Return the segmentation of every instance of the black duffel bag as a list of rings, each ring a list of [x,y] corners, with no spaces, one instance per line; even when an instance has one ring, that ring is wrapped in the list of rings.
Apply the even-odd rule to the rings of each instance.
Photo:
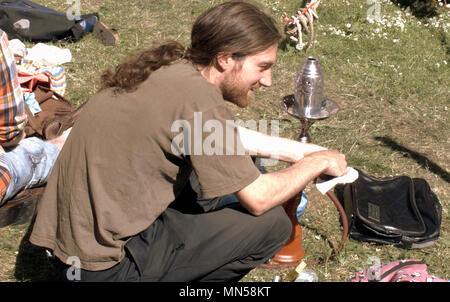
[[[344,207],[349,224],[349,234],[351,238],[362,241],[384,244],[390,244],[409,249],[421,248],[433,245],[440,235],[441,215],[442,207],[437,197],[431,190],[429,185],[424,179],[418,178],[413,179],[407,176],[402,176],[378,178],[368,175],[357,169],[360,177],[353,183],[344,185]]]
[[[77,41],[86,33],[86,29],[81,25],[80,21],[89,19],[95,17],[99,18],[97,13],[81,15],[78,20],[70,20],[66,13],[60,12],[54,10],[37,4],[27,0],[0,0],[0,28],[7,33],[9,39],[19,39],[25,41],[39,42],[56,41]]]

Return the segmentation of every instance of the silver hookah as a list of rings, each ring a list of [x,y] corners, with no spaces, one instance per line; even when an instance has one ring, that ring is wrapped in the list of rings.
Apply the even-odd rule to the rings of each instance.
[[[316,121],[325,119],[335,114],[339,111],[339,107],[334,101],[323,96],[324,82],[324,78],[322,69],[317,58],[309,56],[304,61],[298,71],[296,79],[296,86],[295,93],[284,97],[280,102],[281,107],[290,115],[300,120],[302,126],[301,131],[296,140],[304,143],[311,142],[308,132],[312,124]]]
[[[324,83],[323,72],[317,58],[311,57],[307,57],[299,69],[297,74],[295,94],[283,97],[280,101],[281,107],[290,115],[300,120],[302,126],[300,134],[296,138],[296,140],[305,143],[311,142],[308,130],[314,122],[325,119],[336,114],[339,110],[338,105],[333,101],[327,98],[323,97]],[[293,232],[290,237],[302,235],[296,230],[300,229],[297,217],[297,211],[304,193],[303,192],[287,201],[286,212],[290,219],[293,225]],[[326,193],[338,208],[344,225],[344,230],[348,229],[348,224],[345,213],[339,201],[330,190]],[[303,248],[289,246],[289,249],[293,249],[295,254],[298,250]],[[313,280],[318,276],[311,275],[307,275],[308,279]],[[294,244],[294,240],[287,244]]]

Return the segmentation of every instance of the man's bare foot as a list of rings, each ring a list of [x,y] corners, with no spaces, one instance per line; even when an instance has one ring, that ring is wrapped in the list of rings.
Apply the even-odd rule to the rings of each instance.
[[[65,131],[62,135],[50,140],[45,141],[52,144],[53,144],[61,151],[62,148],[67,138],[70,133],[72,128],[70,128]]]

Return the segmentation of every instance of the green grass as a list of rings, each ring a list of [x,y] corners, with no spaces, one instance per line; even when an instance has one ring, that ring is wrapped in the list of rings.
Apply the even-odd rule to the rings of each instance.
[[[425,260],[430,272],[441,278],[450,279],[449,254],[449,214],[450,192],[449,179],[450,165],[449,86],[450,72],[449,11],[438,6],[439,16],[432,18],[417,18],[409,8],[402,9],[385,0],[380,1],[381,14],[379,22],[369,23],[366,18],[369,7],[364,0],[323,0],[318,9],[320,19],[315,22],[316,42],[308,52],[299,52],[285,43],[280,44],[277,63],[273,71],[273,86],[257,92],[254,102],[246,109],[231,108],[239,118],[245,120],[280,120],[280,136],[293,137],[299,130],[299,122],[290,117],[279,108],[278,99],[294,92],[296,71],[307,55],[318,57],[325,74],[325,95],[338,103],[340,110],[336,116],[313,124],[310,133],[314,142],[345,153],[349,166],[357,167],[374,176],[406,175],[425,178],[443,205],[441,237],[433,247],[419,250],[406,250],[390,246],[375,245],[348,239],[342,252],[330,263],[310,267],[318,273],[320,281],[344,281],[369,264],[369,258],[376,256],[384,263],[400,259],[414,258]],[[92,35],[88,35],[79,42],[57,46],[70,48],[73,56],[73,61],[64,65],[68,76],[66,97],[78,106],[97,91],[100,71],[114,66],[129,55],[150,46],[154,42],[173,38],[187,45],[190,37],[190,26],[201,12],[222,1],[142,0],[126,2],[116,0],[96,1],[81,1],[81,13],[98,12],[105,23],[119,31],[120,44],[114,47],[103,46]],[[303,246],[306,251],[306,261],[325,258],[331,251],[331,247],[339,244],[342,231],[337,210],[327,197],[319,194],[312,184],[306,188],[309,203],[301,222],[303,229]],[[32,248],[26,241],[27,225],[0,228],[0,257],[2,264],[0,280],[7,281],[47,280],[54,277],[49,274],[40,249]],[[281,19],[282,13],[294,14],[300,1],[286,0],[259,0],[261,4],[277,19]],[[290,269],[272,270],[257,268],[244,277],[244,281],[271,281],[274,275],[286,276]],[[42,0],[36,2],[60,11],[66,11],[69,5],[63,0]],[[36,263],[34,271],[24,270],[23,263]],[[286,165],[280,164],[270,169],[280,169]]]

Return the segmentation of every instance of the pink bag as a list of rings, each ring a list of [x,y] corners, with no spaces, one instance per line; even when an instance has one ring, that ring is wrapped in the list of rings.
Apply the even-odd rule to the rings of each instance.
[[[408,259],[406,260],[401,260],[392,262],[382,266],[376,265],[365,268],[363,271],[359,272],[352,278],[348,281],[355,282],[447,282],[447,280],[441,279],[427,273],[427,266],[423,261],[412,259]]]

